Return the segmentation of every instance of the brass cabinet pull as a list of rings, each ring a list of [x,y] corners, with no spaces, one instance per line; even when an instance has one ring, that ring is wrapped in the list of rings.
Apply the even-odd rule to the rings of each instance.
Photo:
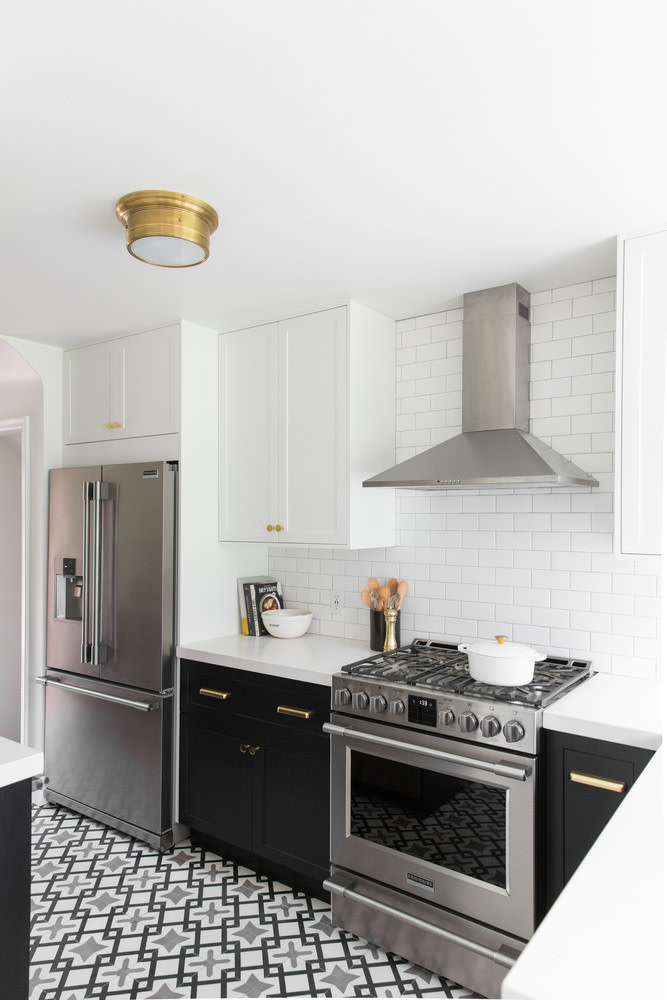
[[[224,700],[228,699],[232,694],[229,692],[219,691],[214,689],[200,688],[198,693],[203,696]]]
[[[277,524],[275,526],[271,524],[267,525],[267,526],[266,530],[270,532],[274,530],[278,532],[285,530],[283,525]]]
[[[243,753],[249,752],[252,757],[261,749],[261,746],[248,744],[241,744],[239,750]]]
[[[123,427],[121,426],[123,425],[118,422],[114,421],[115,422],[107,422],[106,426],[108,430],[109,429],[115,429]]]
[[[315,713],[310,710],[304,710],[292,707],[282,705],[277,707],[277,713],[289,716],[296,717],[303,719],[311,719]]]
[[[254,746],[249,746],[249,752],[253,757],[261,748],[261,746],[256,745]]]
[[[622,793],[626,786],[625,782],[608,779],[575,771],[571,771],[569,777],[571,781],[588,786],[617,793]]]
[[[240,752],[245,753],[250,748],[250,744],[244,744],[240,745]]]
[[[275,529],[274,525],[269,524],[268,526],[267,524],[267,528],[266,530],[270,532],[274,530],[276,530]]]
[[[275,526],[275,530],[278,532],[284,530],[284,526],[278,524]]]

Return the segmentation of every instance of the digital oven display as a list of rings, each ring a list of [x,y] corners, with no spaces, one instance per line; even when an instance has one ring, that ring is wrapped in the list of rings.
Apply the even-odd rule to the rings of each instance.
[[[413,695],[409,695],[408,700],[408,721],[419,724],[436,727],[437,723],[437,703],[436,699],[417,696]]]

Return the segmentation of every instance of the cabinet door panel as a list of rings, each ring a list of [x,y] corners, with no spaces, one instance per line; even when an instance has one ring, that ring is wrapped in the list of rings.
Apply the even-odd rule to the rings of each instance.
[[[281,541],[322,544],[346,542],[347,451],[346,388],[347,309],[342,307],[280,323],[280,396],[279,400],[280,452],[280,516],[285,528]]]
[[[207,833],[228,843],[250,850],[252,843],[252,759],[248,753],[242,753],[239,748],[248,741],[234,735],[224,734],[195,723],[187,716],[182,716],[181,745],[181,819],[197,830]]]
[[[272,324],[220,336],[220,441],[219,536],[221,540],[265,542],[281,538],[266,528],[280,524],[277,497],[278,429],[276,416],[277,408],[277,324]]]
[[[178,326],[173,326],[119,339],[117,357],[118,415],[114,418],[122,424],[117,436],[123,438],[172,433],[177,433],[179,428],[178,339]]]
[[[328,740],[318,737],[324,747],[322,753],[312,742],[307,750],[295,742],[264,746],[255,758],[254,803],[254,852],[276,863],[289,867],[313,878],[324,878],[328,872],[329,858],[329,777]]]
[[[65,443],[70,444],[113,439],[117,431],[107,428],[107,424],[121,419],[115,414],[116,396],[116,342],[107,342],[64,352],[64,383]]]
[[[664,416],[665,348],[667,325],[667,302],[664,291],[667,280],[667,231],[625,239],[622,243],[622,318],[618,388],[620,399],[620,426],[617,431],[621,445],[617,455],[617,475],[620,479],[619,504],[620,552],[626,554],[657,554],[661,553],[662,483],[662,448]]]
[[[566,749],[564,753],[564,810],[569,822],[564,848],[564,875],[566,882],[574,872],[618,807],[634,781],[634,769],[631,762]],[[572,771],[623,783],[625,787],[621,793],[575,782],[569,778]]]

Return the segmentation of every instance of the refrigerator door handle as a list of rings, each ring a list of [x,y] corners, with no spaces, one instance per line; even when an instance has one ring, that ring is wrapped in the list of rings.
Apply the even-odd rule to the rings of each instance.
[[[83,568],[82,576],[83,580],[82,601],[82,629],[80,663],[91,663],[90,630],[90,503],[94,484],[88,481],[83,483]]]
[[[105,663],[108,657],[108,648],[100,643],[102,607],[101,592],[102,570],[102,501],[109,499],[109,483],[102,481],[98,481],[93,484],[93,512],[92,593],[92,623],[91,664],[96,666]]]
[[[132,700],[76,686],[72,684],[60,682],[44,676],[36,677],[36,682],[43,686],[52,686],[102,700],[121,704],[130,708],[146,712],[150,712],[159,709],[159,703],[155,702]]]

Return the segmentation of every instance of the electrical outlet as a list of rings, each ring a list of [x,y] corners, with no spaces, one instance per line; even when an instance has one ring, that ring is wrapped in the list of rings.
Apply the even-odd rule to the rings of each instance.
[[[332,617],[342,617],[344,608],[344,592],[340,591],[332,591],[331,598],[331,611]]]

